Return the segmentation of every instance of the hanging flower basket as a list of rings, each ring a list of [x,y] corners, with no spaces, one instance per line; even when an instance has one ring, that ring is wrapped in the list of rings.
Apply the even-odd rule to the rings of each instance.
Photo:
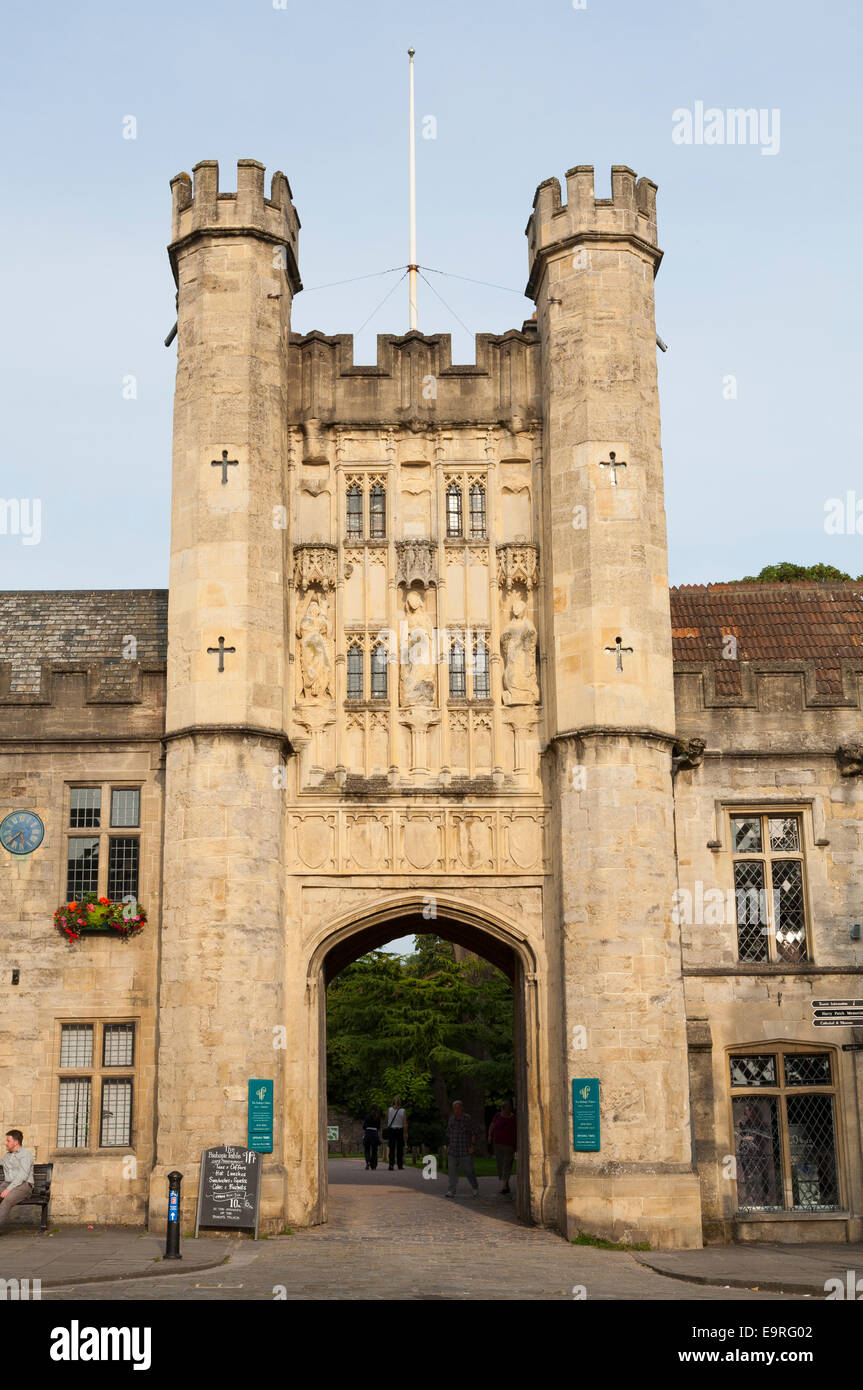
[[[114,935],[127,939],[139,933],[147,922],[146,913],[138,902],[113,902],[107,898],[100,898],[90,892],[82,900],[70,902],[59,907],[54,915],[54,926],[71,943],[86,934]]]

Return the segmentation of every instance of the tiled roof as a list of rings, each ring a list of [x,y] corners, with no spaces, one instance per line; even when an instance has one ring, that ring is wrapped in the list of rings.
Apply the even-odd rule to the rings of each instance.
[[[863,583],[848,582],[833,584],[747,584],[737,583],[677,587],[670,590],[674,658],[676,662],[714,663],[716,694],[733,696],[741,690],[739,661],[814,661],[817,694],[827,696],[842,696],[841,661],[847,659],[863,661]],[[723,638],[736,638],[736,660],[723,657]]]
[[[41,664],[52,662],[117,667],[110,680],[122,686],[131,664],[123,652],[132,650],[126,638],[135,637],[137,662],[158,666],[166,663],[168,590],[121,590],[117,591],[58,591],[0,592],[0,663],[11,663],[9,693],[36,695],[40,692]]]

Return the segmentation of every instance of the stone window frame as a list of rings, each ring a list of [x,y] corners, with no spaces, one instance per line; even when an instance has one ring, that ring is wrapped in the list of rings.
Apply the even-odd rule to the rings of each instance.
[[[137,841],[137,875],[136,902],[143,899],[142,885],[143,863],[142,828],[144,783],[139,779],[111,779],[106,781],[75,779],[65,783],[64,806],[64,834],[63,841],[65,852],[61,866],[62,881],[60,901],[69,901],[68,865],[70,841],[74,839],[97,839],[99,861],[97,887],[94,891],[101,897],[107,897],[110,872],[111,841],[133,839]],[[72,826],[72,791],[91,789],[100,791],[100,826]],[[113,791],[138,791],[138,826],[115,826],[111,823],[113,818]],[[107,806],[107,824],[103,819]]]
[[[376,640],[371,644],[369,658],[369,696],[371,702],[387,702],[389,697],[389,652],[387,643],[383,640]],[[382,673],[383,681],[383,692],[376,692],[375,686],[376,676],[380,679]],[[382,653],[383,655],[382,669],[375,670],[376,658]]]
[[[726,1046],[720,1055],[722,1059],[724,1088],[727,1099],[727,1121],[730,1138],[729,1153],[738,1162],[733,1101],[749,1095],[778,1098],[781,1174],[784,1207],[740,1207],[736,1177],[733,1197],[735,1214],[741,1221],[782,1220],[798,1221],[802,1218],[840,1219],[848,1210],[846,1198],[846,1147],[844,1142],[842,1118],[843,1112],[840,1067],[841,1051],[837,1045],[787,1038],[775,1039]],[[790,1144],[787,1114],[787,1097],[827,1093],[832,1099],[834,1161],[836,1174],[837,1203],[835,1207],[794,1207]],[[827,1086],[809,1084],[790,1086],[786,1083],[785,1055],[824,1055],[829,1057],[831,1080]],[[731,1058],[773,1054],[777,1059],[777,1080],[775,1085],[734,1085],[731,1078]]]
[[[444,527],[446,540],[465,541],[464,526],[464,482],[462,477],[447,474],[445,478],[444,491]],[[457,501],[457,506],[451,510],[450,498]],[[457,529],[452,529],[453,525],[457,525]]]
[[[345,514],[344,543],[348,545],[365,542],[382,542],[388,540],[388,478],[385,472],[365,471],[346,473],[344,477]],[[358,504],[352,510],[348,499],[358,499]],[[383,502],[380,507],[375,506],[375,501],[380,498]]]
[[[346,637],[345,671],[345,705],[353,706],[365,700],[366,683],[365,662],[365,636],[358,634]],[[359,692],[351,692],[351,680],[359,677],[360,686]],[[351,658],[359,653],[358,669],[351,671]]]
[[[447,633],[447,639],[443,649],[446,655],[447,669],[448,702],[460,705],[467,703],[491,704],[491,671],[490,667],[491,645],[491,634],[488,628],[471,628],[450,628]],[[460,694],[452,692],[452,653],[456,650],[464,653],[463,670],[456,673],[464,675],[464,692]],[[488,683],[488,692],[477,693],[475,684],[476,676],[476,655],[481,642],[486,655],[485,672]]]
[[[724,828],[727,839],[734,913],[735,948],[738,962],[744,964],[781,966],[790,970],[814,964],[812,932],[812,916],[807,859],[807,806],[801,803],[758,801],[750,804],[728,803],[724,805]],[[802,898],[804,925],[804,953],[800,960],[781,956],[777,945],[772,887],[772,866],[773,860],[798,860],[801,864]],[[767,918],[765,934],[767,948],[767,959],[755,961],[740,955],[735,874],[735,864],[760,861],[765,867],[764,879],[765,885],[764,896]],[[771,850],[769,846],[769,819],[793,817],[797,819],[799,850]],[[760,817],[762,850],[741,853],[735,849],[732,824],[733,820]]]
[[[468,481],[468,521],[467,536],[470,541],[488,541],[488,492],[486,480],[481,477],[472,475]],[[474,498],[477,494],[482,496],[482,507],[478,509],[474,507]],[[475,515],[480,515],[482,519],[481,529],[476,529],[474,519]]]
[[[119,1151],[134,1153],[138,1144],[136,1105],[140,1043],[141,1016],[110,1015],[101,1017],[77,1015],[55,1019],[54,1070],[55,1081],[53,1102],[50,1158],[96,1156]],[[89,1085],[88,1143],[84,1145],[59,1145],[61,1083],[86,1081]],[[106,1082],[129,1082],[130,1089],[128,1141],[117,1144],[102,1144],[104,1086]],[[63,1030],[69,1027],[90,1027],[93,1031],[92,1061],[90,1065],[61,1066]],[[128,1064],[106,1065],[104,1061],[106,1028],[121,1025],[132,1028],[132,1062]]]

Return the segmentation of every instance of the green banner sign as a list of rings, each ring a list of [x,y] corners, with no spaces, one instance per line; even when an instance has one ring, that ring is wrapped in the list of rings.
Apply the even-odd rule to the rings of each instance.
[[[265,1079],[250,1079],[248,1085],[248,1149],[261,1153],[272,1153],[273,1147],[274,1081]]]
[[[600,1150],[599,1078],[579,1078],[572,1081],[573,1105],[573,1145],[575,1151],[592,1152]]]

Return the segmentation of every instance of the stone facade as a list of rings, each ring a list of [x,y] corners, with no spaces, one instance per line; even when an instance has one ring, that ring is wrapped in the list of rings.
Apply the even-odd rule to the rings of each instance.
[[[528,228],[530,288],[538,313],[520,331],[478,336],[475,365],[453,365],[447,335],[380,336],[375,366],[354,365],[351,337],[290,333],[300,227],[286,178],[241,160],[236,193],[221,193],[212,161],[174,179],[171,260],[179,297],[170,591],[0,595],[0,814],[31,809],[45,822],[45,841],[28,856],[1,851],[3,968],[10,999],[0,1029],[4,1123],[24,1127],[40,1161],[55,1161],[55,1218],[163,1222],[168,1171],[185,1172],[183,1223],[192,1224],[201,1149],[245,1140],[248,1078],[275,1079],[275,1142],[262,1181],[262,1230],[326,1220],[325,988],[339,968],[395,936],[432,929],[499,965],[514,983],[522,1216],[562,1230],[673,1247],[720,1239],[863,1237],[859,1065],[853,1028],[813,1028],[812,999],[861,996],[859,779],[861,588],[668,589],[652,283],[659,264],[655,185],[615,166],[610,200],[597,200],[587,166],[539,186]],[[78,787],[140,791],[138,894],[150,917],[139,938],[65,943],[50,921],[65,896]],[[790,885],[794,919],[775,906],[751,934],[739,923],[735,884],[763,873]],[[601,1149],[573,1151],[571,1081],[586,1075],[601,1080]],[[91,1127],[58,1149],[58,1112],[76,1078],[90,1084]],[[132,1076],[131,1128],[111,1147],[104,1140],[105,1084]],[[135,1024],[135,1059],[111,1070],[99,1048],[106,1025]],[[73,1024],[95,1029],[91,1061],[60,1054]],[[99,891],[109,883],[116,828],[103,816]]]

